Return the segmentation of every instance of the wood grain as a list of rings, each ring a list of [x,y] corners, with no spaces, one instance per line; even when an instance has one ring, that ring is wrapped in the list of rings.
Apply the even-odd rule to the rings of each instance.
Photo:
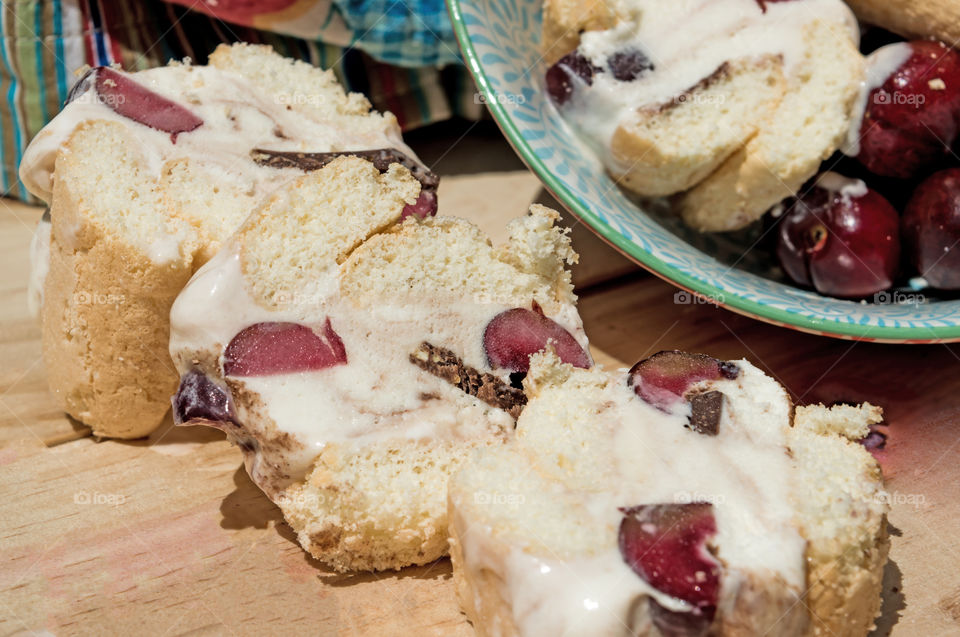
[[[279,512],[245,476],[238,453],[214,430],[166,426],[145,441],[101,443],[86,437],[47,447],[44,442],[85,433],[55,409],[46,388],[37,328],[25,308],[28,244],[39,210],[5,201],[0,207],[0,545],[0,634],[45,629],[57,634],[282,634],[472,635],[454,599],[448,561],[394,573],[345,576],[330,573],[300,550]],[[625,366],[658,350],[676,348],[708,352],[721,358],[749,358],[781,380],[798,402],[871,401],[886,407],[890,441],[881,459],[894,502],[892,560],[887,570],[884,615],[878,635],[960,635],[960,543],[955,521],[960,517],[960,424],[960,346],[897,347],[836,341],[775,328],[707,305],[674,304],[674,288],[654,278],[642,275],[597,239],[578,234],[574,243],[592,269],[580,282],[593,285],[581,292],[581,310],[597,360],[610,367]],[[477,222],[488,227],[500,226],[523,200],[541,196],[535,183],[516,173],[502,205],[479,208]],[[445,186],[448,205],[469,207],[470,197],[488,196],[492,181],[464,176]]]

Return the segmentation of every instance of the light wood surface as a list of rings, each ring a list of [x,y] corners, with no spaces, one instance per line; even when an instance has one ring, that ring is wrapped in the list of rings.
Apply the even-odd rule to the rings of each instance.
[[[240,454],[214,429],[164,427],[146,440],[131,442],[95,441],[53,406],[46,388],[37,324],[26,312],[28,245],[40,210],[2,200],[0,218],[0,635],[45,629],[56,635],[93,634],[473,635],[457,607],[447,561],[394,573],[345,576],[332,574],[306,556],[274,507],[243,472]],[[581,311],[598,362],[621,367],[662,349],[688,349],[726,358],[747,357],[777,377],[800,403],[867,400],[885,406],[890,439],[881,461],[893,499],[893,550],[886,574],[884,614],[877,635],[960,635],[960,423],[960,346],[891,346],[834,341],[770,326],[706,305],[675,304],[674,288],[637,270],[574,222],[574,243],[583,256],[575,274],[581,286]],[[542,195],[535,179],[512,162],[497,166],[498,175],[455,170],[441,189],[442,211],[471,217],[497,237],[505,220]]]

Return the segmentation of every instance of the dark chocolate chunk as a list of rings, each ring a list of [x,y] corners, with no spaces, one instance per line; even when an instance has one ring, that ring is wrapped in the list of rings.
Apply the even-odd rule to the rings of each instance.
[[[347,156],[355,156],[370,161],[381,173],[386,172],[392,163],[398,163],[407,168],[420,183],[425,190],[435,190],[439,183],[439,176],[418,162],[398,150],[388,148],[384,149],[332,152],[317,152],[313,153],[276,151],[264,149],[254,149],[251,153],[253,160],[260,165],[278,168],[298,168],[306,172],[317,170],[328,164],[338,157]]]
[[[721,361],[719,364],[720,373],[725,379],[732,380],[736,379],[739,376],[740,370],[739,366],[735,363],[727,361]]]
[[[452,384],[462,391],[492,406],[508,412],[516,419],[527,402],[525,394],[520,390],[511,386],[492,374],[480,371],[467,365],[452,351],[423,341],[417,350],[409,355],[410,362],[431,374]]]
[[[695,432],[706,435],[715,436],[719,433],[719,428],[723,410],[724,395],[718,391],[710,391],[696,394],[690,397],[691,414],[687,426]]]
[[[522,390],[522,385],[525,378],[528,372],[511,372],[509,375],[510,381],[510,385],[515,388]]]
[[[317,152],[313,153],[278,151],[263,149],[254,149],[251,153],[251,157],[257,164],[280,169],[285,168],[297,168],[306,172],[318,170],[340,156],[355,156],[369,161],[382,173],[386,172],[392,163],[398,163],[406,167],[421,184],[421,191],[417,202],[406,206],[401,217],[416,216],[422,219],[437,214],[437,198],[436,194],[439,183],[439,176],[429,169],[405,154],[395,149],[381,149],[334,152]]]
[[[180,425],[195,421],[205,421],[209,423],[237,423],[234,415],[232,401],[230,394],[226,389],[217,384],[202,372],[196,369],[192,369],[182,376],[178,390],[171,399],[174,424]]]
[[[648,71],[654,70],[654,65],[646,55],[638,49],[634,48],[612,54],[608,59],[608,66],[611,72],[617,80],[628,82],[633,80],[639,77]]]

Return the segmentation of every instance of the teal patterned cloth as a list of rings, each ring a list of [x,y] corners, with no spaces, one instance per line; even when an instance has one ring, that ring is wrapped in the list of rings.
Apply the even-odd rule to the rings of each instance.
[[[334,0],[344,18],[353,31],[353,44],[377,59],[388,63],[406,66],[429,66],[459,63],[460,57],[444,0]]]

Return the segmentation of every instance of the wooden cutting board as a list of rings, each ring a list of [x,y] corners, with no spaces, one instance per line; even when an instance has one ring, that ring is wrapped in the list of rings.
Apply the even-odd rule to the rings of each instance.
[[[25,298],[29,241],[40,210],[0,199],[0,635],[45,629],[57,635],[104,634],[473,635],[456,604],[448,561],[386,574],[335,575],[300,550],[277,508],[250,482],[242,467],[240,452],[208,428],[173,428],[169,422],[147,440],[97,442],[56,409],[47,391],[36,322],[27,315]],[[885,407],[890,438],[881,460],[892,497],[892,558],[886,570],[883,615],[877,635],[960,635],[960,377],[960,346],[892,346],[836,341],[769,326],[708,305],[674,303],[674,288],[635,269],[581,227],[574,227],[574,242],[583,257],[576,273],[581,289],[580,309],[598,361],[612,367],[625,366],[659,350],[677,348],[709,353],[722,358],[749,358],[779,379],[800,403],[869,400]],[[540,194],[536,179],[521,171],[496,174],[466,173],[447,179],[440,197],[447,210],[470,217],[500,236],[503,222]]]

